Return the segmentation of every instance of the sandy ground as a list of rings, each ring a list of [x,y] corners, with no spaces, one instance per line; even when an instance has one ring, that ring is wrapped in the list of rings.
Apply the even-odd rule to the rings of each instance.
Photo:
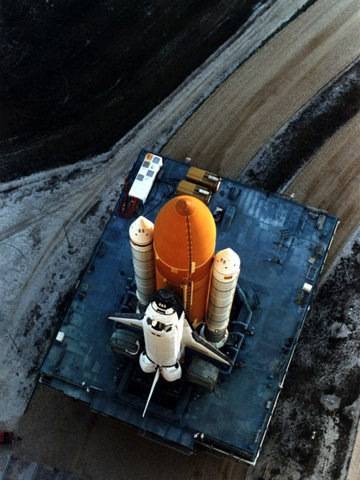
[[[358,114],[346,124],[322,146],[305,167],[301,170],[287,187],[287,193],[294,193],[296,200],[325,210],[335,215],[341,220],[329,254],[327,265],[331,265],[333,260],[351,235],[360,224],[360,114]]]
[[[316,3],[279,33],[242,66],[209,98],[177,133],[165,147],[164,152],[175,158],[192,157],[196,163],[224,174],[231,172],[235,177],[264,143],[303,105],[340,71],[354,60],[360,53],[360,3],[356,0],[318,0]]]

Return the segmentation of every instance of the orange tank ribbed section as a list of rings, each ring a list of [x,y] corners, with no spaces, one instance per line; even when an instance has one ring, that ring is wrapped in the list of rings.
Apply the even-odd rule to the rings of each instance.
[[[156,289],[169,287],[177,291],[183,300],[187,317],[194,325],[203,321],[206,312],[212,263],[215,251],[216,235],[216,227],[212,214],[206,205],[197,198],[185,195],[173,198],[162,207],[155,221],[154,232],[154,243],[156,274]]]

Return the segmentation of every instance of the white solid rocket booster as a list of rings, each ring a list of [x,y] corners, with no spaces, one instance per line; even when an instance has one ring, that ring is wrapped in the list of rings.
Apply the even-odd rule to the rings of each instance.
[[[155,290],[155,274],[154,263],[153,240],[153,236],[154,224],[149,220],[142,216],[139,216],[130,226],[129,231],[130,243],[132,255],[132,260],[135,274],[136,290],[137,297],[140,303],[145,306],[150,302],[150,299]]]
[[[213,266],[208,308],[205,333],[207,340],[220,346],[225,344],[228,334],[227,327],[229,322],[231,309],[233,301],[238,278],[240,273],[240,258],[238,254],[230,248],[228,248],[218,252],[215,256]]]

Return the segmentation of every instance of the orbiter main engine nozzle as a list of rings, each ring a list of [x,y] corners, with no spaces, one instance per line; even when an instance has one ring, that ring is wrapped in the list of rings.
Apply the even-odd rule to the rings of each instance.
[[[187,317],[192,324],[196,325],[203,321],[206,312],[211,268],[215,250],[216,234],[216,226],[212,215],[208,207],[200,200],[191,196],[183,195],[174,198],[167,202],[161,209],[155,221],[154,234],[154,244],[156,275],[156,288],[171,288],[179,295],[183,302]]]

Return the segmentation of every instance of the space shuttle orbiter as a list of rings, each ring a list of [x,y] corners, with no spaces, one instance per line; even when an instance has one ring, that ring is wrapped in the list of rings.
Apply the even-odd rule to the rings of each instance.
[[[107,318],[121,324],[136,328],[142,329],[145,343],[145,351],[140,354],[139,361],[141,369],[147,373],[156,373],[156,382],[160,374],[165,380],[170,382],[180,379],[182,374],[181,361],[187,348],[194,350],[222,364],[230,366],[231,362],[228,357],[194,330],[185,317],[185,313],[180,302],[172,290],[160,289],[153,296],[143,315],[138,315],[114,314]]]
[[[231,362],[223,353],[194,330],[185,317],[185,313],[175,294],[171,290],[159,289],[154,295],[143,315],[134,316],[123,314],[115,314],[107,317],[111,320],[132,327],[142,329],[145,343],[145,351],[140,356],[140,365],[143,371],[147,373],[154,372],[157,366],[161,369],[162,376],[168,381],[173,381],[181,378],[181,370],[180,361],[186,347],[196,351],[220,363],[230,366]]]

